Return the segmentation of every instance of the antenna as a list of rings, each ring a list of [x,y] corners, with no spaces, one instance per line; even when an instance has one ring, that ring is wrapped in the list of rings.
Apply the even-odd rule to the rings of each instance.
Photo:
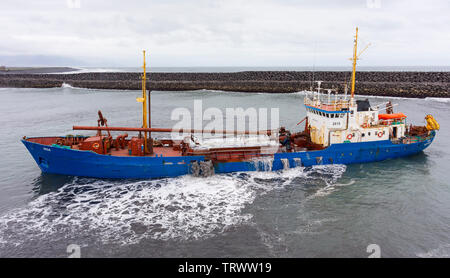
[[[314,46],[313,63],[312,76],[312,80],[310,85],[311,89],[312,91],[313,89],[313,84],[315,80],[315,71],[316,55],[316,51],[317,43],[315,40]]]

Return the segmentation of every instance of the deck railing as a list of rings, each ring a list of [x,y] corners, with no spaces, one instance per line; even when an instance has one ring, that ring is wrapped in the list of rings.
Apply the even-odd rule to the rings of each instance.
[[[344,109],[349,109],[350,105],[349,101],[341,100],[328,102],[323,102],[320,100],[314,100],[307,97],[305,97],[304,102],[305,105],[328,111],[341,111]]]

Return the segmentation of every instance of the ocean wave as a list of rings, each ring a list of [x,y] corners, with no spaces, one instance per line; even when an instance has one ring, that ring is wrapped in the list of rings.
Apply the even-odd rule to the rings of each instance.
[[[301,96],[307,95],[312,93],[311,91],[303,90],[304,91],[300,91],[291,93],[291,94],[298,95],[303,95]]]
[[[61,88],[69,88],[73,89],[77,87],[74,87],[67,83],[63,82],[61,86]]]
[[[352,180],[345,184],[341,183],[337,183],[338,179],[340,179],[346,170],[346,165],[334,165],[331,167],[328,165],[320,165],[315,168],[316,173],[315,174],[320,176],[326,182],[326,186],[318,189],[315,193],[308,197],[308,200],[317,197],[323,197],[329,195],[334,192],[341,187],[348,186],[352,185],[356,181]]]
[[[424,99],[427,101],[432,101],[444,103],[450,103],[450,98],[440,98],[432,97],[428,97]]]
[[[115,69],[111,68],[92,68],[74,67],[70,67],[74,69],[73,71],[60,72],[56,72],[48,73],[49,74],[70,74],[89,73],[100,73],[119,72],[124,72],[124,70],[119,68]]]
[[[405,100],[412,99],[416,99],[418,98],[405,97],[387,96],[383,96],[365,95],[361,95],[359,94],[354,96],[357,98],[367,98],[384,99],[392,99]]]
[[[298,178],[326,179],[327,184],[335,182],[345,170],[345,166],[333,165],[308,168],[299,167],[276,172],[235,173],[204,178],[185,176],[176,178],[142,181],[115,181],[84,178],[76,178],[56,191],[40,196],[23,208],[12,211],[0,217],[0,245],[10,244],[17,246],[28,240],[68,238],[67,237],[93,236],[103,243],[118,243],[124,245],[137,243],[144,239],[167,240],[192,240],[211,237],[225,232],[231,227],[244,224],[251,224],[253,215],[242,211],[246,206],[253,203],[256,198],[274,190],[282,189]]]
[[[64,82],[63,82],[61,86],[62,87],[56,87],[54,88],[69,89],[77,90],[90,91],[103,91],[101,92],[110,91],[116,91],[123,92],[127,91],[134,92],[137,90],[125,89],[102,89],[88,88],[76,87]],[[31,89],[36,90],[43,90],[40,88],[27,88],[27,90]],[[22,89],[24,88],[20,88],[18,89]]]

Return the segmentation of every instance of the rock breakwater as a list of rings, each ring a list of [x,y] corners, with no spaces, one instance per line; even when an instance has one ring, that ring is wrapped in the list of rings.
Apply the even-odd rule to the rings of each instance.
[[[148,74],[148,86],[151,90],[166,91],[200,90],[201,89],[231,91],[276,93],[288,93],[309,90],[316,84],[312,83],[313,73],[308,71],[246,71],[242,72],[222,73],[176,73],[152,72]],[[435,97],[450,97],[450,72],[380,72],[357,72],[357,94],[379,96],[412,97],[416,98]],[[126,72],[95,72],[91,73],[65,74],[0,74],[0,87],[44,88],[59,87],[64,83],[77,87],[97,89],[112,89],[137,90],[141,89],[140,73]],[[314,72],[314,79],[323,81],[322,88],[334,88],[344,92],[344,84],[350,80],[350,72],[337,71]]]

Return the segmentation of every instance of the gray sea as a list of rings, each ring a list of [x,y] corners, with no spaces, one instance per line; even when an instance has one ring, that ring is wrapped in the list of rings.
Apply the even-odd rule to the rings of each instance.
[[[319,166],[308,168],[296,168],[275,172],[236,173],[202,178],[189,176],[167,179],[145,180],[110,180],[42,174],[30,155],[20,141],[23,136],[44,136],[73,134],[72,125],[96,125],[97,110],[102,110],[110,125],[139,126],[141,117],[140,105],[136,101],[140,91],[96,90],[73,88],[65,85],[61,88],[39,89],[0,88],[0,148],[2,152],[0,164],[0,257],[68,257],[68,245],[74,244],[79,247],[81,257],[352,257],[367,257],[373,253],[366,250],[370,244],[378,245],[382,257],[450,257],[450,99],[437,99],[369,98],[372,104],[383,103],[389,100],[399,104],[395,109],[408,115],[408,122],[423,124],[426,113],[434,115],[441,127],[433,144],[423,152],[410,157],[368,164]],[[303,92],[288,94],[257,94],[201,90],[180,92],[152,92],[152,121],[154,127],[171,127],[174,122],[170,120],[171,111],[178,107],[192,108],[194,100],[203,99],[203,108],[256,107],[279,108],[281,123],[293,131],[300,129],[295,124],[304,117]]]

